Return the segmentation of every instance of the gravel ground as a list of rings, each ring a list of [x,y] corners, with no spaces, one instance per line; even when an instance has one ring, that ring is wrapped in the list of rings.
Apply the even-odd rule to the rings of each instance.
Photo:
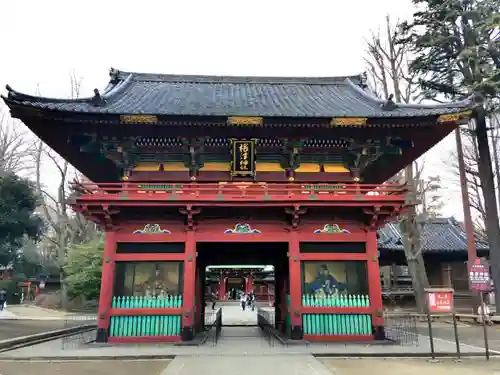
[[[461,343],[484,348],[484,332],[482,326],[473,324],[469,326],[459,326],[458,331],[459,339]],[[500,352],[500,325],[497,324],[487,327],[489,346],[491,350]],[[434,337],[455,342],[453,327],[451,324],[444,324],[439,326],[433,327],[433,333]],[[429,334],[427,327],[419,327],[419,333],[426,336]]]
[[[66,362],[36,362],[0,361],[0,375],[65,375],[69,374],[74,375],[108,375],[112,374],[125,375],[160,375],[168,365],[170,361],[155,361],[151,360],[145,361],[117,361],[112,360],[108,361],[84,361],[80,362],[76,361]]]
[[[63,329],[68,324],[63,320],[16,320],[0,319],[0,340],[23,336],[55,330],[59,329]]]
[[[484,359],[466,359],[459,362],[451,360],[441,360],[437,362],[421,359],[323,359],[322,361],[331,372],[336,375],[356,375],[369,373],[371,375],[419,375],[423,374],[442,375],[491,375],[500,374],[500,359],[494,359],[487,361]]]

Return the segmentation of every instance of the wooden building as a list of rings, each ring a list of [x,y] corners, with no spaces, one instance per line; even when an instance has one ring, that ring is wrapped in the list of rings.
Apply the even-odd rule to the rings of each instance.
[[[461,224],[453,218],[432,218],[420,223],[422,250],[430,285],[434,287],[452,287],[457,294],[469,294],[467,263],[467,240],[465,231]],[[412,296],[411,282],[406,268],[402,234],[397,221],[388,224],[379,230],[379,241],[380,261],[383,284],[383,291],[402,294],[405,289]],[[489,257],[489,245],[481,239],[476,239],[477,257]]]
[[[111,80],[104,91],[95,90],[93,97],[76,99],[53,99],[26,95],[9,88],[4,99],[13,114],[93,182],[79,184],[71,203],[74,209],[98,223],[107,232],[99,307],[97,341],[140,342],[191,340],[203,327],[204,285],[206,265],[271,264],[275,269],[276,320],[292,339],[325,340],[369,340],[385,338],[376,232],[385,222],[395,219],[413,200],[404,186],[383,183],[438,142],[472,114],[472,101],[441,105],[400,105],[389,100],[379,100],[366,91],[362,76],[320,78],[191,76],[129,73],[111,69]],[[316,319],[330,322],[322,331],[312,327]],[[360,318],[354,325],[350,317]]]

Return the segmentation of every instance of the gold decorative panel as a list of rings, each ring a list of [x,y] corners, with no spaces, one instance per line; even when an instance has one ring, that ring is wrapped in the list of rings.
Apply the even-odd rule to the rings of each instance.
[[[121,116],[120,117],[120,122],[126,124],[154,124],[158,123],[158,119],[157,116],[151,115],[123,115]]]
[[[261,117],[240,117],[236,116],[234,117],[229,117],[227,121],[229,123],[227,124],[236,125],[262,125],[263,123],[263,118]]]
[[[464,111],[456,113],[443,115],[439,116],[437,122],[439,123],[452,122],[457,121],[461,119],[470,117],[472,114],[472,110],[467,110],[469,111]]]
[[[361,117],[341,117],[337,118],[332,118],[331,123],[329,123],[333,126],[355,126],[366,125],[367,121],[367,118]]]

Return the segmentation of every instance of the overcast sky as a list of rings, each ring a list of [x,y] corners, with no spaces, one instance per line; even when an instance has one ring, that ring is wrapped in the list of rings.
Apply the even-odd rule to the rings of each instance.
[[[83,1],[41,0],[3,1],[0,5],[0,18],[2,46],[0,53],[0,77],[1,93],[7,83],[18,91],[34,94],[38,85],[43,96],[64,97],[69,96],[69,75],[72,70],[83,79],[82,96],[91,96],[94,88],[103,89],[109,80],[108,71],[109,67],[129,71],[181,74],[312,76],[328,76],[357,74],[364,71],[365,39],[384,22],[387,13],[395,20],[409,18],[413,11],[410,0],[359,0],[337,1],[328,0],[290,1],[279,0],[229,1],[223,0],[141,1],[89,0]],[[454,179],[446,170],[442,162],[454,148],[453,139],[447,139],[427,154],[427,174],[439,173],[446,181],[448,203],[442,214],[462,218],[460,199]],[[54,185],[53,172],[47,172],[47,184]]]

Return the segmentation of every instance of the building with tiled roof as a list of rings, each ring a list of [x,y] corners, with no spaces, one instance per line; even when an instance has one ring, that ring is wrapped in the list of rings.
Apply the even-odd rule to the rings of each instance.
[[[422,252],[430,285],[437,287],[451,287],[460,292],[468,290],[467,261],[467,237],[462,225],[454,217],[448,218],[431,218],[420,224]],[[391,288],[411,287],[411,280],[408,273],[404,251],[403,238],[399,222],[394,222],[386,225],[378,231],[378,247],[380,254],[381,272],[385,288]],[[479,257],[488,257],[489,245],[477,236],[476,241],[477,253]]]
[[[466,234],[460,223],[452,217],[450,218],[431,218],[421,225],[421,242],[424,253],[445,253],[450,252],[467,254],[467,241]],[[401,232],[399,222],[391,222],[378,231],[378,245],[381,255],[396,251],[403,251],[403,236]],[[476,247],[479,253],[484,256],[488,253],[488,244],[478,239],[476,241]]]

